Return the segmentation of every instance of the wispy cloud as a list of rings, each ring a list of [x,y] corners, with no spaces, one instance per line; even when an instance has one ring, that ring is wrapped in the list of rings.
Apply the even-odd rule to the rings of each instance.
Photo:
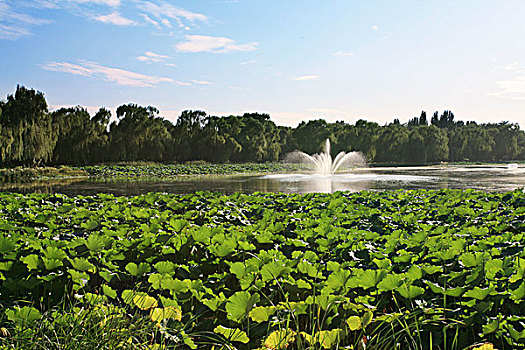
[[[519,67],[518,62],[514,62],[503,67],[496,68],[497,71],[501,71],[506,77],[496,81],[496,88],[492,91],[488,92],[487,95],[492,96],[516,100],[525,100],[525,68]]]
[[[177,44],[176,47],[177,51],[181,52],[194,53],[201,52],[224,53],[240,51],[253,51],[257,49],[258,43],[254,42],[243,44],[238,44],[232,39],[224,37],[216,37],[200,35],[186,35],[185,37],[187,41]]]
[[[377,30],[380,28],[376,25],[373,25],[371,29],[373,30]]]
[[[153,52],[149,51],[148,51],[143,55],[139,56],[135,59],[148,63],[157,62],[162,62],[166,59],[170,59],[172,57],[165,55],[157,54]]]
[[[173,34],[171,28],[178,25],[184,31],[190,30],[200,22],[207,22],[207,18],[204,14],[193,12],[171,4],[163,0],[149,0],[145,1],[133,0],[23,0],[16,1],[11,0],[0,0],[0,40],[17,40],[18,38],[31,35],[35,26],[52,22],[48,19],[38,18],[39,10],[44,16],[44,10],[64,11],[74,16],[120,26],[129,26],[141,24],[153,25],[158,30],[167,29]],[[124,17],[119,10],[125,5],[130,14]]]
[[[355,56],[355,53],[347,51],[338,51],[333,53],[334,56]]]
[[[193,83],[201,85],[213,85],[213,83],[208,81],[198,80],[192,80]]]
[[[249,60],[251,61],[247,61],[239,63],[239,65],[247,65],[257,63],[257,60]]]
[[[321,77],[317,75],[303,75],[305,76],[300,76],[293,79],[297,81],[302,81],[317,80]]]
[[[188,82],[178,81],[177,80],[176,84],[182,86],[191,86],[192,84]]]
[[[248,88],[236,86],[229,86],[227,87],[231,90],[240,91],[247,91],[250,89]]]
[[[160,28],[160,23],[152,19],[147,15],[145,14],[141,14],[141,15],[146,23],[150,24],[158,28]]]
[[[156,3],[149,1],[143,1],[138,6],[140,9],[153,17],[159,22],[168,28],[172,27],[170,19],[175,21],[181,29],[190,29],[184,21],[189,21],[191,24],[195,22],[206,22],[207,18],[204,14],[196,13],[173,5],[164,1],[161,1]]]
[[[107,15],[103,15],[92,17],[96,20],[104,23],[116,25],[121,26],[127,26],[134,25],[138,24],[134,21],[121,16],[118,12],[115,12]]]
[[[97,78],[116,83],[117,85],[135,87],[154,87],[160,83],[167,82],[171,83],[175,82],[171,78],[151,76],[133,72],[117,68],[107,67],[98,64],[94,62],[84,61],[78,64],[63,62],[48,62],[40,67],[46,70],[60,72],[94,78]]]
[[[120,6],[121,2],[121,0],[69,0],[70,2],[74,2],[82,4],[93,4],[104,5],[112,7],[116,7]]]
[[[8,4],[7,4],[5,0],[0,0],[0,40],[16,40],[22,37],[32,35],[31,29],[36,26],[44,24],[52,22],[49,20],[37,18],[27,14],[22,13]]]

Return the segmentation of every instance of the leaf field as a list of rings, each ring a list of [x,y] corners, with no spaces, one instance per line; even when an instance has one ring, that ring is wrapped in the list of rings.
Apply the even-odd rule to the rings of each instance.
[[[32,326],[66,300],[71,300],[72,318],[80,317],[87,306],[105,312],[132,314],[135,320],[152,324],[159,332],[141,348],[154,349],[187,348],[244,349],[519,349],[525,342],[525,194],[521,190],[505,193],[448,190],[432,191],[397,191],[292,195],[267,193],[223,195],[209,192],[181,195],[153,193],[135,197],[119,197],[107,195],[69,197],[59,194],[0,194],[0,344],[6,346],[17,333],[32,331]]]
[[[296,164],[272,163],[252,163],[222,164],[204,163],[195,162],[186,164],[163,164],[159,163],[145,164],[101,165],[78,167],[77,169],[84,171],[91,176],[97,177],[116,178],[167,178],[188,175],[229,175],[233,174],[287,172],[300,170],[302,165]]]

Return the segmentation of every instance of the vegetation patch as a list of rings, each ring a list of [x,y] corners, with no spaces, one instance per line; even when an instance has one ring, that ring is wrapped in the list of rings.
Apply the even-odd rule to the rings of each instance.
[[[57,167],[41,167],[29,168],[25,167],[7,168],[0,168],[0,182],[28,182],[40,179],[59,179],[64,178],[88,176],[87,172],[79,168],[73,168],[66,166],[61,166]]]
[[[189,175],[219,175],[269,173],[276,172],[290,172],[302,169],[301,165],[295,164],[273,163],[252,163],[230,164],[214,164],[202,162],[197,163],[179,164],[136,164],[86,166],[78,168],[91,176],[113,178],[136,178],[140,177],[151,178],[165,178]]]
[[[278,194],[224,195],[205,192],[188,195],[149,194],[136,197],[117,197],[105,194],[86,196],[0,194],[0,345],[7,348],[28,349],[32,344],[48,342],[80,344],[81,332],[94,344],[118,344],[122,348],[138,349],[235,347],[240,349],[337,348],[398,349],[517,349],[525,344],[525,262],[524,258],[525,194],[521,190],[502,194],[448,190],[434,191],[409,191],[290,195]]]

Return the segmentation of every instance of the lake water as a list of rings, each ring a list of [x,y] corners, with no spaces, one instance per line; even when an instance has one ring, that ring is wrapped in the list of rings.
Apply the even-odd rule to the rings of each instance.
[[[118,195],[137,195],[149,192],[162,192],[184,194],[199,191],[211,191],[229,194],[236,192],[250,193],[257,192],[272,192],[295,193],[376,190],[417,189],[441,189],[445,188],[462,189],[472,188],[478,190],[503,192],[525,187],[525,165],[491,166],[440,166],[375,168],[357,169],[351,172],[328,176],[305,174],[234,175],[230,176],[192,176],[166,180],[145,180],[123,181],[96,179],[74,179],[55,181],[42,181],[26,184],[0,184],[0,190],[5,191],[26,193],[30,192],[63,193],[70,195],[91,195],[102,192]]]

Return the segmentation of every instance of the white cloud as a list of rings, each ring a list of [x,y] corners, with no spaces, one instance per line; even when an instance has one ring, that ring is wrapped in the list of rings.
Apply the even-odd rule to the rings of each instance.
[[[514,62],[505,66],[495,67],[496,72],[506,77],[495,82],[496,87],[493,91],[489,91],[486,95],[515,100],[525,100],[525,68],[521,68],[518,62]]]
[[[193,83],[201,85],[213,85],[213,83],[208,81],[198,80],[192,80]]]
[[[294,78],[294,80],[299,81],[317,80],[318,79],[321,77],[317,75],[305,75],[303,76],[302,76]]]
[[[170,59],[172,57],[168,56],[154,53],[150,51],[147,51],[145,54],[136,58],[137,60],[149,63],[156,62],[162,62],[166,59]]]
[[[380,28],[376,25],[374,25],[373,27],[372,25],[372,30],[377,30]]]
[[[141,15],[146,23],[151,24],[158,28],[160,28],[160,26],[158,22],[150,18],[149,16],[145,14],[141,14]]]
[[[258,43],[254,42],[243,44],[236,44],[234,40],[224,37],[215,37],[200,35],[186,35],[185,37],[187,41],[177,44],[176,47],[177,51],[182,52],[194,53],[201,52],[223,53],[241,51],[253,51],[257,49]]]
[[[122,0],[73,0],[74,2],[83,3],[88,3],[104,5],[113,7],[117,7],[120,5],[121,1]]]
[[[239,91],[248,91],[249,89],[250,88],[246,88],[237,86],[228,86],[229,89]]]
[[[239,63],[239,65],[247,65],[257,63],[257,60],[249,60],[251,61],[247,61]]]
[[[167,19],[162,19],[160,20],[162,24],[168,28],[172,28],[171,22]]]
[[[21,37],[32,35],[31,29],[35,26],[50,23],[52,22],[49,20],[37,18],[30,15],[18,12],[16,9],[6,3],[5,0],[0,0],[0,40],[16,40]]]
[[[182,86],[191,86],[192,84],[188,82],[177,81],[176,84]]]
[[[101,22],[121,26],[127,26],[134,25],[138,24],[134,21],[121,16],[119,13],[115,12],[107,15],[102,15],[94,17],[92,18],[94,19]]]
[[[182,21],[183,20],[191,22],[191,23],[199,21],[200,22],[207,22],[207,17],[203,14],[197,13],[186,10],[163,1],[156,3],[149,1],[142,1],[138,6],[141,10],[147,13],[155,18],[168,28],[171,28],[172,26],[169,20],[170,19],[174,20],[178,23],[180,27],[185,29],[188,28]]]
[[[0,23],[0,41],[1,39],[8,40],[15,40],[23,36],[28,36],[32,33],[28,29],[23,27],[24,26],[16,25],[8,25]]]
[[[171,78],[151,76],[116,68],[102,66],[94,62],[83,61],[79,64],[75,64],[66,62],[48,62],[40,67],[46,70],[72,74],[95,78],[99,78],[116,83],[117,85],[135,87],[153,87],[164,82],[174,82]]]
[[[173,63],[165,63],[166,66],[173,67],[177,67],[177,65]]]
[[[355,56],[355,53],[346,51],[338,51],[333,53],[334,56]]]

